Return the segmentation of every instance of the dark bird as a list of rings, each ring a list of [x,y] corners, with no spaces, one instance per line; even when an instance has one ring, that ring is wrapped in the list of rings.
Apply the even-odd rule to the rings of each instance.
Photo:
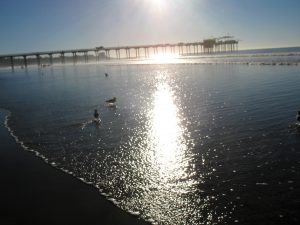
[[[105,77],[108,77],[108,73],[105,73]]]
[[[94,112],[94,122],[97,122],[95,123],[100,124],[101,121],[99,113],[97,109],[95,109]]]
[[[111,98],[113,99],[106,100],[106,103],[111,104],[115,103],[116,101],[116,97]]]
[[[99,119],[99,114],[96,108],[94,111],[94,117],[95,119]]]

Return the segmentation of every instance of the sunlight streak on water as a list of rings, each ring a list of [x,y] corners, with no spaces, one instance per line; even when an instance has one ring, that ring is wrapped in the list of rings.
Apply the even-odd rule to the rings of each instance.
[[[172,88],[166,74],[159,74],[156,80],[155,88],[152,94],[150,106],[147,115],[146,136],[142,139],[146,142],[143,151],[144,158],[140,161],[148,161],[149,163],[147,172],[144,176],[143,180],[149,180],[150,191],[143,192],[143,205],[148,205],[147,214],[156,221],[163,221],[167,222],[170,218],[179,218],[182,210],[192,215],[194,204],[185,204],[188,195],[195,192],[198,181],[194,179],[193,174],[195,174],[193,167],[191,169],[193,154],[190,152],[193,141],[189,137],[187,129],[184,125],[184,118],[178,97]],[[158,202],[161,204],[154,204]]]
[[[154,54],[150,56],[150,58],[145,62],[152,63],[163,64],[174,63],[178,62],[178,58],[179,56],[178,54],[168,53],[157,53],[159,54]]]
[[[178,109],[174,101],[174,95],[171,89],[167,83],[161,82],[163,83],[158,83],[157,89],[154,95],[154,105],[153,110],[150,114],[150,118],[151,128],[149,131],[149,137],[150,145],[155,156],[153,160],[158,167],[160,176],[165,179],[179,177],[183,176],[185,166],[182,161],[183,161],[184,153],[187,149],[187,146],[184,139],[183,134],[183,129],[180,124],[180,121]]]

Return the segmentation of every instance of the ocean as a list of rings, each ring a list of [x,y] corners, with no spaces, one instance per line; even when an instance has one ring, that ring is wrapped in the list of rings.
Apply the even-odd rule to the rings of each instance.
[[[279,49],[247,50],[236,53],[193,56],[186,56],[162,63],[158,60],[128,60],[72,65],[56,65],[43,68],[31,66],[26,69],[16,69],[12,71],[8,68],[0,69],[0,108],[10,112],[5,122],[12,135],[24,148],[51,165],[93,186],[112,203],[130,213],[154,224],[298,224],[300,219],[300,177],[300,129],[296,122],[296,115],[300,108],[300,48],[283,48]],[[93,113],[96,108],[100,112],[101,124],[93,122]],[[115,96],[117,100],[115,107],[108,106],[104,101]]]

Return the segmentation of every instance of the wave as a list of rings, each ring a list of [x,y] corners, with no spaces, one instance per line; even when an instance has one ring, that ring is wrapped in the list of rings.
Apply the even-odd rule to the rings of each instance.
[[[79,180],[87,185],[89,185],[98,190],[99,193],[109,201],[115,205],[133,216],[139,216],[141,212],[134,211],[124,210],[121,206],[119,202],[108,193],[104,191],[104,188],[87,180],[82,177],[78,177],[71,171],[64,168],[58,166],[54,161],[50,162],[44,155],[33,149],[26,146],[24,142],[21,140],[19,138],[15,133],[11,127],[9,125],[9,121],[11,117],[12,113],[8,110],[3,108],[0,108],[0,113],[2,113],[5,115],[4,124],[9,133],[20,146],[25,150],[34,153],[35,156],[41,159],[46,163],[52,167],[68,174]]]
[[[179,56],[161,61],[154,58],[132,59],[124,59],[118,60],[112,59],[100,64],[113,66],[132,65],[152,65],[175,64],[234,64],[257,65],[273,65],[288,66],[293,65],[295,66],[300,65],[300,48],[292,48],[293,51],[288,51],[285,49],[281,49],[282,51],[272,49],[267,51],[259,50],[244,50],[236,52],[228,53],[197,54],[188,54],[190,55]]]
[[[149,60],[150,61],[144,60],[146,61],[137,61],[129,62],[127,61],[122,63],[118,62],[114,63],[111,63],[110,66],[114,66],[129,65],[127,64],[134,65],[163,65],[167,64],[182,65],[210,65],[208,64],[215,65],[220,65],[224,64],[224,65],[228,64],[239,65],[261,65],[261,66],[265,65],[280,66],[296,66],[300,65],[300,60],[296,62],[290,61],[275,61],[269,60],[271,61],[250,61],[252,60],[244,61],[234,61],[218,60],[220,61],[214,60],[216,61],[209,60],[205,61],[187,60],[182,60],[166,62],[162,62],[162,63]]]
[[[4,125],[7,129],[10,135],[15,139],[16,143],[20,144],[21,147],[25,150],[31,152],[33,152],[35,155],[36,156],[42,159],[47,163],[50,165],[54,166],[56,164],[54,163],[49,163],[47,158],[43,155],[41,154],[37,151],[26,146],[23,141],[21,141],[11,128],[8,123],[9,123],[9,118],[10,118],[12,113],[8,110],[6,109],[0,108],[0,112],[4,113],[5,115]]]

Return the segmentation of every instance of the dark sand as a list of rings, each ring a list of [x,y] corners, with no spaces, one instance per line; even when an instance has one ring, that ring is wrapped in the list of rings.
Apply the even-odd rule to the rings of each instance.
[[[31,152],[24,150],[13,138],[3,124],[6,115],[0,112],[0,191],[0,225],[15,224],[50,224],[54,225],[59,224],[69,225],[77,224],[81,224],[130,225],[138,224],[142,225],[147,223],[123,211],[101,196],[96,189],[61,171],[52,167],[36,156]]]

